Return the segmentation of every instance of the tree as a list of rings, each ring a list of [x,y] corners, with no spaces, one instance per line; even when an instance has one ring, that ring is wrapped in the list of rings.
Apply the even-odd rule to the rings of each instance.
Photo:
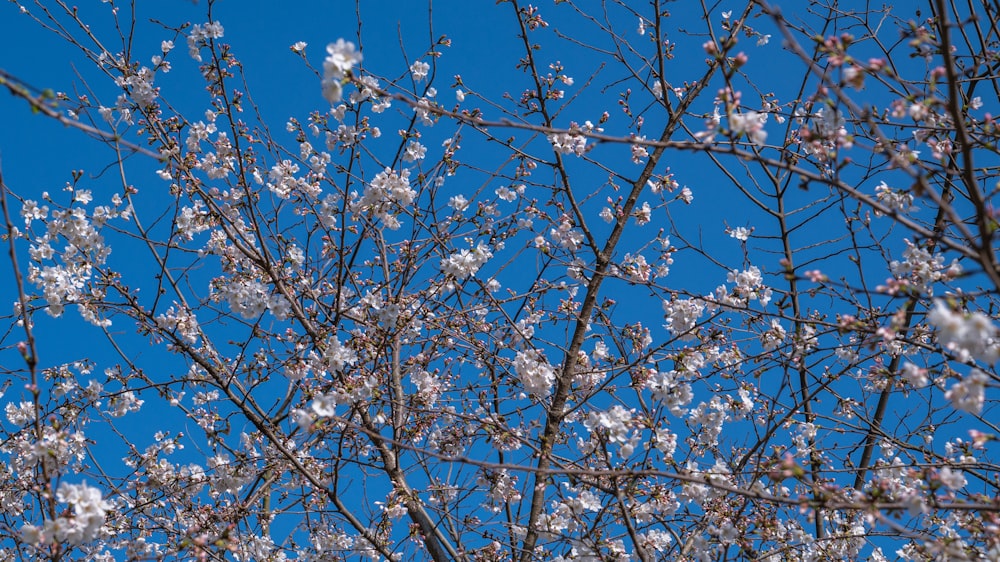
[[[306,41],[291,44],[283,109],[263,105],[252,85],[279,71],[237,57],[241,4],[151,8],[113,1],[83,9],[42,0],[12,3],[29,19],[77,50],[81,65],[73,93],[37,89],[15,72],[0,71],[0,81],[21,107],[66,126],[82,146],[106,147],[91,169],[71,171],[65,191],[42,191],[0,176],[14,308],[2,340],[6,418],[0,430],[3,559],[468,560],[992,560],[1000,556],[996,407],[1000,278],[996,257],[997,127],[987,110],[1000,96],[996,77],[999,4],[935,0],[896,8],[856,2],[706,4],[693,2],[508,2],[463,8],[428,4],[420,36],[401,26],[398,47],[385,48],[396,18],[358,1],[354,22],[338,19],[324,55]],[[87,339],[87,356],[64,357],[68,331]],[[482,50],[474,35],[492,32],[508,40]],[[492,27],[462,27],[482,9]],[[200,24],[182,23],[190,9],[202,12]]]

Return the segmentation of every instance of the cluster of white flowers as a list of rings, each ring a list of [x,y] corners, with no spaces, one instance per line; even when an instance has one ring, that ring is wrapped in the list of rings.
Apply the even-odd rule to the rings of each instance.
[[[316,366],[318,371],[330,371],[336,373],[343,373],[347,367],[355,365],[358,360],[358,354],[351,348],[342,344],[337,336],[331,336],[327,341],[326,347],[323,351],[322,358]]]
[[[556,152],[563,154],[574,154],[581,157],[586,151],[587,138],[581,135],[563,132],[548,134],[548,139]]]
[[[665,428],[656,428],[653,433],[652,445],[664,455],[664,458],[668,460],[672,458],[676,449],[678,435]]]
[[[49,208],[48,206],[39,206],[36,200],[26,199],[23,203],[21,213],[21,215],[24,220],[25,228],[29,228],[34,220],[43,220],[48,216]]]
[[[425,370],[419,370],[409,374],[410,380],[417,389],[417,397],[424,405],[433,406],[445,388],[445,383],[440,378]]]
[[[450,207],[456,212],[461,213],[465,211],[468,207],[470,203],[462,194],[458,194],[449,198],[448,205]]]
[[[92,222],[88,217],[85,209],[81,207],[75,207],[66,211],[53,211],[49,222],[47,236],[39,242],[53,241],[60,236],[64,237],[68,244],[64,253],[71,254],[78,252],[94,252],[97,258],[106,257],[111,251],[104,243],[103,237],[99,233],[94,226],[100,226],[115,214],[104,207],[95,208]],[[102,259],[98,264],[104,263]]]
[[[336,392],[320,393],[316,394],[310,404],[310,409],[312,413],[321,418],[334,416],[336,412],[336,408],[339,404],[348,402],[349,398],[345,393]],[[309,421],[311,424],[311,417]]]
[[[107,412],[110,417],[121,417],[128,413],[139,411],[144,403],[144,400],[138,398],[134,391],[127,391],[113,395],[109,400],[108,408]]]
[[[727,282],[736,284],[731,295],[725,285],[721,285],[716,289],[715,296],[716,303],[721,305],[740,308],[748,306],[750,301],[755,300],[759,301],[762,306],[766,306],[770,302],[772,295],[772,290],[763,284],[763,277],[758,267],[752,265],[745,271],[732,270],[727,276]]]
[[[773,351],[783,343],[787,334],[786,330],[782,326],[779,319],[772,319],[770,323],[770,329],[769,329],[761,334],[760,339],[763,347],[765,351]]]
[[[109,326],[111,321],[99,317],[89,302],[102,300],[105,290],[103,286],[90,284],[94,268],[103,266],[111,252],[98,230],[111,218],[121,218],[127,220],[131,214],[130,206],[121,207],[122,199],[117,195],[112,199],[116,207],[96,206],[89,217],[85,208],[78,206],[65,210],[52,211],[47,223],[47,229],[44,235],[36,237],[29,251],[33,261],[29,266],[28,280],[41,289],[48,304],[47,313],[59,317],[68,303],[78,304],[81,315],[86,321],[98,326]],[[35,201],[26,200],[21,212],[27,228],[35,220],[45,220],[48,210],[46,206],[40,207]],[[89,190],[77,190],[74,196],[74,202],[86,204],[93,200]],[[51,246],[61,238],[66,241],[65,247],[59,252]],[[61,256],[61,261],[53,265],[38,265],[54,259]]]
[[[718,496],[721,492],[714,488],[705,484],[694,482],[685,482],[682,486],[681,490],[677,497],[683,503],[691,503],[698,507],[702,506],[703,502]],[[696,462],[692,460],[687,462],[685,468],[690,476],[706,477],[715,483],[726,484],[728,479],[723,475],[728,472],[725,467],[717,464],[713,471],[720,470],[723,474],[710,474],[701,470]],[[702,549],[708,545],[705,543]]]
[[[597,368],[592,364],[590,356],[581,349],[578,353],[577,365],[572,374],[572,384],[577,388],[579,392],[584,393],[596,388],[599,385],[606,380],[608,373],[607,369]],[[602,349],[603,357],[607,357],[606,353],[607,349],[603,342],[598,342],[595,347],[594,356],[594,361],[599,361],[597,349]]]
[[[203,201],[197,199],[192,206],[184,206],[173,221],[178,234],[188,241],[193,240],[194,236],[211,228],[211,219]]]
[[[154,71],[146,67],[142,67],[137,71],[129,70],[126,75],[120,76],[115,79],[116,85],[126,91],[131,98],[139,107],[144,108],[153,104],[158,96],[159,90],[153,86],[154,76]],[[118,99],[118,107],[126,107],[126,101],[124,97]]]
[[[632,412],[619,405],[614,405],[609,410],[590,413],[584,423],[585,428],[592,433],[600,432],[608,443],[620,445],[620,452],[623,459],[632,455],[641,435],[632,431],[631,427],[633,420]]]
[[[367,75],[360,78],[360,84],[359,89],[351,93],[349,99],[352,104],[355,104],[365,100],[371,100],[371,108],[372,112],[377,114],[382,113],[391,106],[391,98],[384,96],[379,96],[380,83],[374,76]],[[378,126],[372,129],[372,135],[377,138],[380,135]],[[342,122],[342,114],[337,118]]]
[[[7,418],[10,423],[19,426],[23,426],[35,420],[35,408],[33,402],[23,401],[15,405],[12,401],[6,404],[5,409],[5,413]]]
[[[272,167],[268,174],[268,181],[266,184],[269,190],[282,199],[287,199],[296,191],[307,192],[311,191],[311,187],[308,181],[304,178],[296,178],[295,175],[299,170],[299,166],[290,160],[286,159]]]
[[[961,273],[961,267],[957,260],[953,261],[949,266],[945,267],[943,255],[938,254],[934,255],[926,249],[912,243],[908,240],[904,240],[907,246],[903,253],[904,261],[893,260],[890,264],[890,270],[897,279],[907,279],[916,288],[929,294],[933,294],[933,283],[953,278]]]
[[[33,475],[41,467],[50,471],[64,471],[69,465],[81,462],[87,452],[88,440],[84,434],[64,426],[57,429],[47,424],[42,424],[42,437],[37,439],[34,432],[17,432],[0,444],[0,452],[8,455],[7,468],[12,474]],[[27,402],[13,407],[7,406],[6,412],[9,419],[15,420],[24,425],[34,420],[34,406]]]
[[[649,156],[648,150],[645,144],[646,136],[636,136],[634,133],[630,135],[631,140],[633,141],[630,146],[631,154],[632,163],[639,164],[643,163],[645,158]]]
[[[426,97],[421,97],[413,107],[414,112],[424,126],[433,126],[435,122],[431,112],[436,104]],[[437,91],[433,88],[428,88],[428,96],[432,97]]]
[[[364,193],[360,200],[353,201],[352,210],[356,212],[363,210],[372,212],[385,223],[388,228],[395,230],[399,228],[401,224],[393,211],[395,205],[403,209],[412,205],[417,193],[412,188],[409,181],[410,169],[403,169],[398,173],[390,168],[381,171],[365,187]]]
[[[533,349],[516,353],[514,364],[515,372],[527,392],[534,397],[543,398],[548,396],[556,379],[556,374],[554,369],[539,351]]]
[[[768,119],[768,113],[759,113],[755,111],[748,111],[744,113],[736,113],[734,112],[729,114],[729,123],[734,136],[745,134],[752,143],[762,146],[766,143],[767,133],[764,127]]]
[[[563,215],[560,219],[559,226],[550,230],[550,236],[555,243],[561,247],[573,251],[579,250],[584,240],[584,235],[580,229],[574,228],[572,219],[568,215]],[[538,245],[536,240],[536,246]]]
[[[523,498],[518,489],[518,481],[516,476],[511,476],[505,468],[493,471],[485,471],[478,477],[477,482],[480,486],[489,486],[488,496],[491,502],[491,510],[495,513],[500,512],[504,507],[512,502],[517,502]]]
[[[218,292],[218,298],[226,300],[232,311],[238,313],[245,319],[252,319],[261,315],[267,308],[269,300],[267,288],[260,282],[256,280],[247,280],[233,279],[222,285]]]
[[[796,427],[797,431],[792,433],[792,443],[795,448],[795,456],[805,459],[809,458],[813,450],[810,444],[815,438],[817,434],[817,429],[815,424],[810,422],[799,422]]]
[[[543,514],[540,519],[541,527],[551,533],[573,532],[581,528],[583,522],[579,516],[586,512],[597,512],[603,510],[603,505],[599,496],[588,490],[578,490],[566,484],[567,497],[561,501],[552,502],[550,511]],[[596,554],[591,548],[583,544],[574,547],[568,558],[561,557],[552,559],[554,562],[558,560],[588,560],[597,559]],[[625,548],[621,544],[622,552]]]
[[[873,475],[877,478],[880,491],[887,494],[887,498],[905,504],[910,515],[914,516],[927,512],[926,496],[921,489],[925,483],[922,479],[910,474],[910,468],[897,456],[889,459],[879,461]],[[885,456],[890,458],[891,454]]]
[[[195,344],[200,334],[199,324],[194,314],[184,307],[175,302],[173,306],[161,314],[156,316],[155,320],[158,328],[165,331],[172,331],[176,330],[178,334],[183,340],[189,344]]]
[[[989,317],[979,312],[965,314],[952,310],[943,300],[935,300],[935,307],[927,315],[927,320],[937,328],[937,340],[943,347],[957,356],[960,361],[966,362],[973,359],[990,364],[995,363],[1000,355],[1000,333]]]
[[[800,330],[794,335],[794,346],[793,351],[794,356],[801,357],[808,353],[816,347],[818,343],[818,339],[815,327],[811,324],[805,323],[800,326]]]
[[[698,350],[685,347],[679,354],[674,357],[675,369],[683,373],[692,374],[705,367],[708,362],[708,358],[705,354]],[[705,349],[711,353],[716,353],[709,348]]]
[[[270,536],[263,536],[252,534],[243,534],[230,547],[233,552],[234,559],[238,562],[248,562],[260,560],[266,560],[276,562],[286,562],[287,558],[286,554],[282,551],[278,550],[278,547]]]
[[[207,464],[212,495],[216,497],[221,493],[237,494],[241,488],[254,478],[254,474],[241,463],[234,462],[230,456],[225,454],[221,454],[209,458]]]
[[[317,219],[325,228],[332,229],[336,227],[336,221],[337,215],[340,211],[338,204],[340,200],[335,194],[327,194],[320,203],[317,213]]]
[[[474,249],[463,249],[440,261],[440,269],[445,275],[449,275],[458,280],[463,280],[471,276],[475,276],[479,269],[491,259],[493,255],[488,246],[480,241]]]
[[[672,542],[672,535],[667,531],[659,529],[652,529],[647,532],[639,534],[640,544],[645,548],[651,548],[657,551],[662,552],[666,551]]]
[[[403,161],[411,162],[424,159],[426,154],[426,147],[416,140],[412,140],[407,143],[403,157]]]
[[[341,123],[336,130],[326,132],[325,145],[329,150],[344,150],[355,146],[364,137],[356,126],[352,125],[348,125]],[[337,107],[347,110],[345,104]],[[340,118],[339,110],[333,116]]]
[[[224,33],[224,27],[218,22],[209,22],[202,25],[197,24],[193,25],[187,39],[189,54],[195,61],[202,62],[200,48],[206,45],[209,40],[222,38]]]
[[[664,300],[662,305],[667,317],[665,327],[675,336],[682,340],[692,340],[697,336],[693,331],[701,315],[705,309],[705,303],[697,299],[677,300],[672,301]]]
[[[354,65],[361,62],[362,54],[355,50],[354,43],[338,39],[337,43],[330,43],[326,48],[328,55],[323,62],[324,76],[322,83],[323,97],[332,104],[340,101],[343,96],[343,84],[346,77]]]
[[[633,211],[633,217],[635,218],[637,226],[644,226],[650,222],[652,218],[652,209],[648,202],[644,202],[638,208]]]
[[[207,124],[202,121],[195,122],[189,126],[187,136],[185,142],[187,149],[192,152],[200,151],[200,142],[208,141],[211,134],[217,133],[217,127],[214,121],[215,114],[210,113],[211,118]]]
[[[321,174],[332,160],[332,156],[326,152],[316,150],[310,142],[305,141],[300,143],[300,157],[303,161],[307,161],[310,169],[314,172]],[[312,196],[318,197],[322,189],[317,181],[312,184],[307,184],[308,186],[304,191]],[[317,127],[314,123],[312,126]]]
[[[921,388],[927,385],[928,383],[927,369],[921,368],[909,362],[905,362],[902,367],[900,374],[903,380],[915,388]]]
[[[349,551],[354,545],[354,538],[334,528],[325,526],[312,529],[309,538],[312,547],[318,552],[323,554],[319,557],[314,560],[321,560],[330,553],[338,552],[337,553]]]
[[[653,269],[644,256],[640,254],[634,256],[628,253],[623,257],[621,266],[614,266],[620,275],[622,272],[628,280],[635,283],[645,283],[650,281],[654,273]]]
[[[990,379],[985,373],[978,369],[973,369],[945,393],[945,398],[949,400],[956,409],[979,415],[982,410],[985,399],[985,385]]]
[[[523,194],[526,188],[525,184],[521,184],[514,186],[501,186],[494,191],[498,198],[507,202],[512,202],[516,200],[518,196]]]
[[[67,513],[52,520],[47,520],[41,528],[31,525],[24,525],[20,531],[25,542],[35,545],[46,543],[67,543],[73,545],[80,545],[94,540],[101,535],[107,513],[113,506],[104,500],[100,490],[85,483],[73,484],[63,481],[56,492],[57,501],[71,505],[72,513]]]
[[[812,116],[815,129],[818,134],[827,139],[834,139],[845,136],[847,132],[845,127],[846,119],[842,111],[825,107],[821,107]]]
[[[959,490],[967,485],[967,480],[964,475],[964,471],[960,469],[953,469],[947,466],[943,466],[938,472],[938,480],[951,490]]]
[[[29,273],[29,280],[41,287],[48,306],[45,311],[52,316],[57,317],[63,313],[65,304],[80,302],[84,296],[83,291],[91,277],[92,269],[90,263],[70,263],[64,265],[37,267],[31,266]]]
[[[267,308],[272,315],[279,320],[285,320],[291,315],[292,311],[291,302],[285,297],[278,293],[276,293],[269,296],[267,302]],[[294,256],[294,250],[297,249],[294,245],[290,254]]]
[[[428,63],[421,61],[416,61],[409,67],[414,81],[420,82],[426,79],[430,70],[430,66]]]
[[[701,426],[701,430],[696,432],[698,445],[708,448],[716,446],[722,431],[724,422],[729,419],[727,403],[718,396],[713,396],[708,403],[703,402],[689,412],[689,423],[693,426]]]
[[[676,370],[656,371],[645,381],[645,387],[650,390],[654,398],[662,400],[670,412],[676,416],[682,416],[685,412],[684,407],[691,403],[693,399],[693,393],[690,384],[686,382],[685,374]]]
[[[910,192],[893,188],[887,185],[883,180],[875,189],[877,200],[885,205],[888,208],[903,213],[913,210],[914,197]],[[883,214],[876,210],[875,215],[880,216]]]
[[[738,240],[742,242],[746,242],[749,238],[752,232],[752,229],[744,227],[735,227],[737,228],[727,229],[728,234],[733,238]]]

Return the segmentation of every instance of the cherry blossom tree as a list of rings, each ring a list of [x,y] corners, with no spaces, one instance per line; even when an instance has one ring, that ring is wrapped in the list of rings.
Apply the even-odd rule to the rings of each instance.
[[[60,0],[14,1],[2,15],[76,48],[81,62],[73,91],[48,91],[0,68],[0,83],[21,108],[65,125],[81,144],[105,146],[106,159],[88,170],[66,170],[66,188],[36,189],[0,176],[11,305],[1,342],[5,417],[0,424],[0,559],[198,560],[995,560],[1000,558],[1000,483],[996,465],[1000,283],[997,255],[998,129],[989,111],[999,100],[1000,6],[993,2],[915,2],[893,7],[858,1],[777,2],[487,2],[479,6],[427,5],[424,36],[401,35],[393,58],[372,62],[369,37],[396,19],[359,0],[354,21],[330,21],[326,50],[305,40],[289,45],[284,61],[312,85],[285,108],[260,105],[250,84],[265,71],[228,43],[227,5],[208,1],[193,24],[168,7],[109,0],[79,9]],[[508,33],[510,45],[481,53],[440,26],[440,10],[482,10]],[[60,341],[87,337],[88,355],[65,357]],[[475,68],[494,65],[499,79],[483,79]]]

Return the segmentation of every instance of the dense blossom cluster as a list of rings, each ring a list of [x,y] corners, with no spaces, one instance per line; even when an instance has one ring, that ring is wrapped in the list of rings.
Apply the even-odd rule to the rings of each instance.
[[[103,289],[92,283],[95,268],[105,266],[112,249],[105,242],[100,230],[110,219],[129,220],[130,210],[117,195],[113,199],[113,206],[97,206],[89,213],[85,206],[93,200],[89,191],[81,190],[74,193],[73,201],[78,204],[64,210],[49,210],[48,206],[39,206],[34,200],[27,200],[22,210],[26,228],[30,228],[34,220],[43,221],[46,227],[44,234],[34,237],[30,252],[34,261],[29,268],[28,279],[41,289],[47,303],[46,312],[53,316],[61,315],[67,304],[78,304],[82,316],[88,321],[96,325],[108,325],[108,319],[100,317],[91,301],[101,298]]]
[[[440,267],[442,273],[452,276],[458,280],[462,280],[475,275],[483,265],[487,263],[493,256],[486,245],[481,242],[474,248],[470,249],[464,249],[451,255],[447,258],[441,260]]]
[[[326,49],[328,55],[323,62],[323,70],[324,74],[322,84],[323,95],[329,103],[336,103],[342,99],[344,82],[354,65],[360,63],[362,59],[361,53],[355,49],[354,43],[340,39],[335,43],[329,44]]]
[[[79,545],[96,539],[104,532],[105,518],[112,505],[105,501],[100,490],[85,483],[75,484],[62,482],[56,493],[56,500],[69,505],[72,512],[47,521],[40,527],[28,524],[19,529],[25,541],[30,544],[67,542],[71,545]]]
[[[954,310],[942,300],[935,300],[933,309],[928,313],[928,321],[937,328],[936,335],[938,342],[948,351],[955,354],[960,361],[966,362],[972,359],[992,365],[1000,358],[1000,331],[989,317],[979,311],[967,314]]]
[[[362,197],[352,202],[352,206],[357,210],[371,212],[384,222],[389,229],[396,230],[402,225],[396,215],[398,209],[405,210],[412,205],[416,192],[411,188],[409,178],[411,170],[405,169],[398,173],[388,168],[377,174],[372,181],[367,184]]]

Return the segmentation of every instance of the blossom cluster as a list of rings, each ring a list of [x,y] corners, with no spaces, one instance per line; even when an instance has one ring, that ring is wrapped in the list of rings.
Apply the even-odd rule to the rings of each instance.
[[[56,500],[69,505],[73,512],[46,521],[42,527],[27,524],[21,528],[21,537],[29,544],[36,545],[44,543],[68,543],[72,545],[78,545],[95,540],[104,533],[105,518],[112,505],[104,499],[100,490],[85,483],[73,484],[63,481],[56,492]]]
[[[529,395],[538,398],[545,398],[550,394],[556,379],[555,369],[545,359],[541,352],[533,350],[519,351],[516,355],[514,362],[514,369],[522,385]]]
[[[440,268],[442,273],[453,277],[458,280],[463,280],[475,275],[483,265],[484,265],[493,257],[493,253],[489,249],[483,242],[479,242],[475,248],[461,250],[440,261]]]
[[[82,318],[97,326],[109,326],[111,321],[99,315],[93,303],[103,296],[104,290],[101,285],[93,282],[95,268],[103,268],[111,252],[100,230],[110,219],[129,220],[132,209],[117,195],[113,197],[113,206],[98,205],[89,213],[84,206],[92,201],[90,190],[78,190],[73,194],[76,205],[64,210],[56,209],[49,211],[48,206],[40,206],[34,200],[27,200],[21,211],[26,227],[30,228],[35,220],[44,221],[46,229],[44,234],[34,237],[30,252],[33,261],[29,266],[28,279],[40,289],[47,304],[46,312],[53,316],[61,316],[67,304],[77,304]],[[60,242],[65,244],[59,249]]]
[[[386,226],[393,230],[400,228],[401,224],[397,216],[398,212],[407,210],[413,203],[417,193],[410,185],[410,169],[404,169],[397,173],[389,167],[377,174],[365,187],[363,195],[360,199],[352,200],[352,207],[356,212],[367,211],[372,213],[384,222]]]
[[[935,300],[934,307],[927,315],[927,320],[937,328],[937,341],[962,362],[974,360],[993,365],[1000,356],[1000,331],[989,317],[980,312],[964,313],[953,310],[944,300]]]
[[[326,49],[328,54],[323,63],[324,74],[322,84],[323,97],[331,104],[339,102],[343,96],[343,86],[345,81],[349,76],[353,67],[362,61],[362,54],[355,49],[354,43],[340,39],[335,43],[330,43]]]

